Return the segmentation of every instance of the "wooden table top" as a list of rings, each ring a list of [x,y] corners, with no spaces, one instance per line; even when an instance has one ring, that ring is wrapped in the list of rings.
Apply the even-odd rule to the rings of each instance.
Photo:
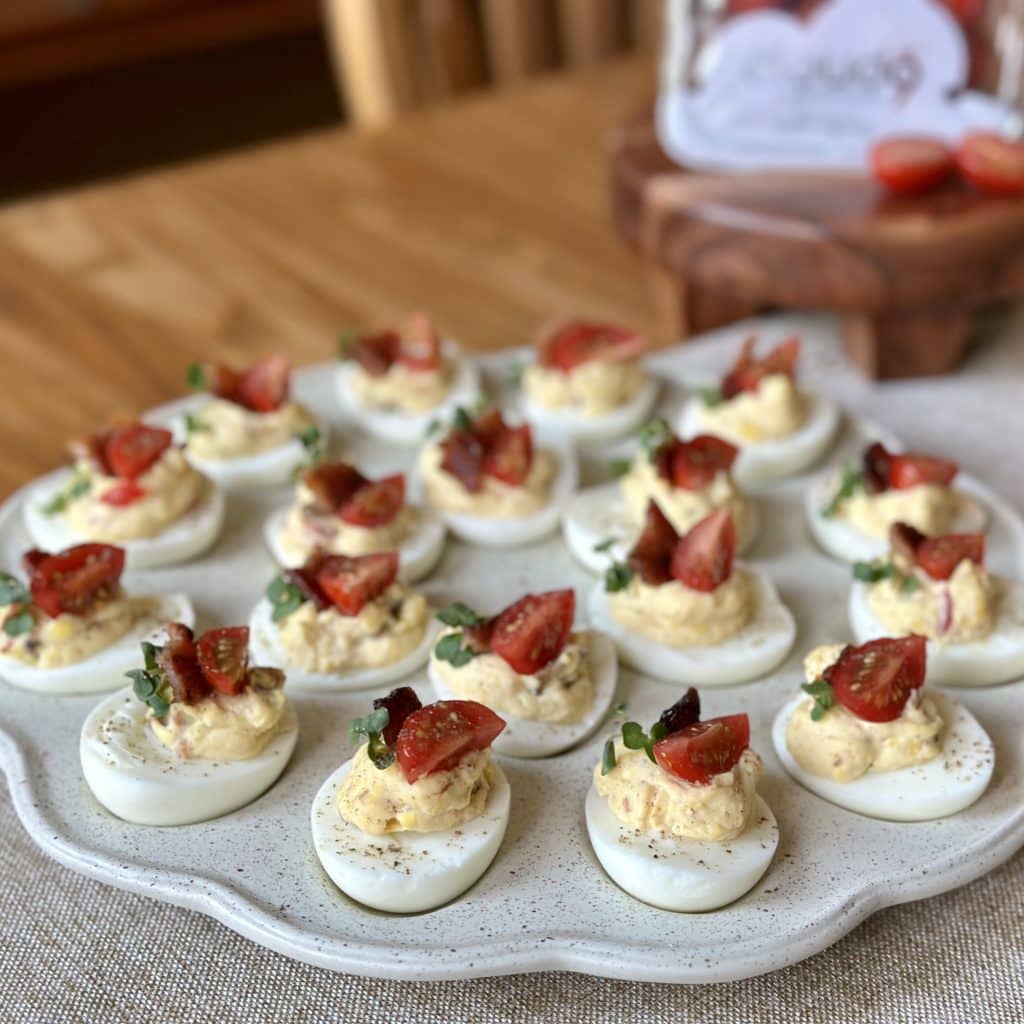
[[[416,309],[432,310],[441,329],[473,349],[525,343],[545,318],[575,313],[619,320],[654,334],[657,329],[639,264],[616,235],[608,218],[606,140],[610,128],[654,90],[651,67],[631,59],[582,74],[546,78],[407,118],[377,133],[330,131],[0,208],[0,353],[4,362],[0,486],[5,493],[63,461],[66,439],[99,426],[114,414],[137,412],[182,393],[184,367],[195,359],[220,358],[242,362],[258,353],[281,349],[298,365],[332,358],[341,329],[388,324]]]

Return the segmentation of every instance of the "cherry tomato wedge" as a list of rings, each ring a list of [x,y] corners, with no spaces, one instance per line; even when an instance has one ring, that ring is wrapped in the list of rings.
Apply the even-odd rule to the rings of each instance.
[[[647,506],[644,527],[628,556],[627,563],[632,570],[639,574],[644,583],[655,586],[669,582],[672,578],[671,565],[673,553],[679,538],[677,532],[655,501],[650,499]]]
[[[617,325],[579,320],[570,320],[558,323],[548,328],[538,341],[538,357],[540,364],[567,373],[585,363],[598,359],[614,362],[622,362],[638,358],[646,349],[646,343],[642,336],[631,330]]]
[[[749,717],[745,714],[737,714],[695,722],[669,735],[654,745],[653,752],[658,763],[665,771],[688,782],[699,785],[707,784],[718,774],[728,771],[736,765],[749,745],[750,733]]]
[[[351,524],[370,528],[383,526],[392,522],[402,509],[405,501],[405,479],[403,474],[397,474],[375,482],[365,482],[341,507],[339,513],[341,520]]]
[[[851,646],[844,648],[836,662],[825,671],[824,677],[832,686],[835,699],[855,715],[867,721],[880,722],[891,721],[899,717],[912,691],[921,687],[924,683],[926,663],[926,642],[924,637],[913,635],[899,639],[881,638],[857,647]]]
[[[107,435],[104,446],[104,452],[107,464],[115,475],[123,479],[134,479],[146,472],[160,457],[173,441],[173,436],[170,431],[137,423],[113,428]]]
[[[530,471],[533,457],[532,430],[527,424],[512,428],[505,428],[488,448],[483,457],[482,468],[484,473],[512,486],[522,485]]]
[[[246,684],[249,653],[249,628],[244,626],[217,628],[202,634],[197,645],[197,658],[199,666],[207,682],[217,691],[229,695],[241,693]]]
[[[523,675],[532,675],[554,660],[561,652],[570,634],[575,610],[575,594],[571,588],[524,596],[495,617],[490,638],[490,650],[500,656],[517,672]]]
[[[697,523],[679,542],[674,551],[671,564],[671,573],[675,579],[692,589],[710,593],[730,576],[737,545],[736,529],[728,509],[720,508]]]
[[[312,494],[316,504],[332,511],[337,511],[368,481],[355,467],[343,462],[321,463],[305,471],[301,481]]]
[[[738,455],[738,448],[714,435],[702,434],[674,446],[670,458],[670,471],[672,483],[675,487],[691,491],[698,491],[710,485],[720,471],[729,471]]]
[[[755,357],[756,335],[747,338],[734,365],[721,381],[720,389],[724,398],[730,399],[744,392],[755,392],[759,387],[762,379],[767,376],[781,374],[794,378],[801,347],[800,340],[794,336],[779,343],[762,358]]]
[[[441,340],[428,315],[421,313],[411,316],[407,333],[401,340],[398,350],[398,361],[409,370],[424,372],[437,370],[442,364]]]
[[[98,499],[103,503],[115,507],[127,507],[142,499],[148,492],[134,480],[127,479],[118,481],[102,493]]]
[[[97,599],[117,585],[124,569],[125,553],[122,548],[100,543],[88,543],[74,546],[57,553],[38,557],[38,552],[30,552],[24,561],[29,577],[29,587],[34,604],[52,618],[62,613],[81,614],[88,610]]]
[[[958,471],[958,465],[951,461],[933,457],[908,453],[892,455],[889,467],[889,483],[892,488],[901,490],[924,484],[933,484],[941,486],[950,486]]]
[[[358,615],[365,605],[383,593],[397,578],[399,559],[397,553],[389,552],[353,557],[334,555],[325,558],[316,573],[316,582],[337,609],[346,615]]]
[[[969,135],[962,141],[955,154],[956,166],[962,177],[979,190],[992,195],[1015,196],[1024,193],[1024,142],[1004,138],[998,134],[981,132]]]
[[[918,194],[932,189],[950,174],[953,168],[953,154],[941,139],[925,136],[904,136],[884,139],[874,145],[870,154],[871,169],[876,179],[892,192],[903,194]]]
[[[277,410],[287,398],[289,390],[290,368],[288,361],[283,355],[271,354],[258,361],[243,373],[237,389],[239,403],[253,411],[265,413]]]
[[[939,537],[924,537],[916,549],[916,563],[927,575],[936,580],[948,580],[962,560],[968,560],[979,565],[983,564],[985,553],[985,536],[981,534],[952,534]]]
[[[505,721],[484,705],[468,700],[445,700],[429,705],[411,713],[404,721],[396,742],[396,756],[404,776],[410,784],[429,774],[454,768],[465,755],[488,748],[505,727]]]

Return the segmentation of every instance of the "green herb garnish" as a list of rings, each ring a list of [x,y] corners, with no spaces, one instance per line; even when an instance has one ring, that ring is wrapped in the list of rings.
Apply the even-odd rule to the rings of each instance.
[[[471,432],[473,424],[472,419],[469,414],[463,407],[460,406],[455,409],[452,422],[455,429],[464,432]]]
[[[435,435],[442,428],[442,422],[439,418],[435,417],[428,424],[425,431],[425,437],[429,438]]]
[[[855,562],[853,568],[853,575],[855,579],[862,582],[873,583],[890,578],[896,573],[895,566],[890,562],[881,563],[863,562]]]
[[[449,662],[453,667],[460,668],[467,664],[476,657],[476,652],[464,644],[462,632],[448,633],[441,637],[435,646],[434,653],[439,660]]]
[[[592,546],[594,551],[600,553],[608,553],[615,544],[618,538],[613,537],[608,537]]]
[[[508,367],[507,374],[508,383],[512,386],[517,388],[522,386],[522,381],[525,370],[525,364],[521,362],[515,362]]]
[[[203,391],[208,388],[208,384],[206,372],[201,364],[193,362],[189,364],[186,370],[186,385],[190,390],[199,391]]]
[[[712,386],[707,387],[701,387],[697,389],[697,393],[700,400],[705,407],[711,408],[720,404],[725,400],[720,388]]]
[[[852,497],[855,492],[863,486],[862,473],[852,464],[846,464],[843,469],[840,484],[830,503],[821,509],[821,514],[826,517],[831,517],[835,515],[844,501]]]
[[[448,626],[461,628],[478,626],[485,620],[471,608],[463,602],[454,602],[437,614],[438,620]]]
[[[831,684],[823,678],[817,678],[813,682],[802,685],[802,690],[814,698],[814,704],[810,712],[810,716],[813,721],[819,721],[836,702]]]
[[[353,720],[350,725],[349,738],[351,744],[358,744],[360,736],[367,736],[367,753],[375,767],[382,770],[387,768],[395,760],[395,753],[384,741],[382,735],[390,720],[389,712],[385,706],[374,710],[367,716]]]
[[[296,611],[304,602],[304,597],[298,586],[281,574],[274,578],[266,588],[265,594],[272,606],[272,621],[276,623]]]
[[[631,721],[622,724],[621,731],[623,742],[627,749],[636,750],[643,749],[651,761],[657,763],[653,751],[653,746],[668,734],[667,726],[661,721],[656,722],[647,733],[638,723]]]
[[[609,465],[609,470],[613,479],[619,479],[624,476],[629,472],[631,464],[631,460],[627,459],[615,459]]]
[[[71,502],[86,494],[91,489],[91,479],[89,475],[77,469],[65,487],[42,508],[43,514],[50,516],[64,511]]]
[[[3,626],[4,633],[8,636],[15,637],[31,631],[35,624],[35,618],[32,612],[28,608],[24,608],[17,613],[5,619]]]
[[[319,462],[323,457],[323,440],[321,432],[317,426],[311,425],[296,436],[305,449],[311,463]]]
[[[643,427],[639,435],[639,442],[644,449],[650,461],[654,461],[660,451],[671,437],[671,429],[667,421],[663,418],[659,418],[650,422]]]
[[[605,741],[602,755],[601,766],[601,776],[607,775],[616,765],[616,760],[614,744],[614,740],[610,738]]]
[[[917,591],[920,586],[920,582],[913,574],[907,574],[902,576],[900,583],[900,589],[902,593],[909,594]]]
[[[627,564],[615,562],[607,569],[604,577],[605,591],[611,593],[617,592],[627,588],[633,577],[633,571]]]
[[[338,338],[337,345],[338,359],[343,360],[348,359],[353,345],[359,340],[360,332],[354,328],[349,328],[341,333]]]
[[[628,706],[627,702],[623,701],[615,705],[612,709],[613,715],[620,717],[624,714]]]
[[[30,592],[23,582],[16,577],[6,572],[0,572],[0,606],[4,606],[16,604],[27,604],[31,602]]]
[[[186,432],[190,434],[210,431],[210,426],[194,414],[186,414],[184,421]]]
[[[148,642],[143,642],[141,646],[145,668],[132,670],[126,674],[132,681],[134,695],[151,709],[156,717],[163,718],[168,712],[170,704],[167,682],[158,665],[157,657],[161,649]]]

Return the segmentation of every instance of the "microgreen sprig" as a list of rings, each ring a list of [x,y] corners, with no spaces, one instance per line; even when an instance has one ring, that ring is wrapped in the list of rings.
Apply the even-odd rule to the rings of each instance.
[[[478,626],[484,622],[483,618],[470,607],[463,602],[457,601],[452,603],[437,614],[438,620],[448,626],[461,628]]]
[[[608,738],[604,745],[601,763],[601,775],[605,777],[616,765],[616,758],[613,738]]]
[[[704,407],[711,408],[721,404],[725,400],[720,388],[713,386],[697,388],[697,394]]]
[[[465,644],[462,632],[448,633],[441,637],[435,646],[434,653],[439,660],[449,662],[454,668],[460,668],[467,664],[477,656],[477,652]]]
[[[609,465],[609,470],[613,479],[619,479],[626,475],[629,471],[631,466],[631,460],[623,458],[612,460]]]
[[[20,579],[6,572],[0,572],[0,606],[19,604],[27,604],[31,602],[31,596],[27,587]]]
[[[193,362],[188,365],[186,369],[186,384],[189,389],[195,391],[203,391],[207,390],[208,386],[207,374],[203,366],[199,363]]]
[[[31,631],[35,624],[35,617],[29,608],[24,607],[4,620],[3,631],[7,636],[16,637]]]
[[[92,483],[90,476],[86,473],[76,469],[67,485],[42,508],[43,514],[51,516],[64,511],[71,502],[83,496],[90,490]]]
[[[671,436],[671,429],[667,421],[663,418],[658,418],[644,425],[639,435],[639,441],[647,455],[649,460],[653,462],[662,448]]]
[[[145,668],[131,670],[126,674],[132,681],[134,695],[152,710],[156,717],[163,718],[168,712],[170,705],[167,692],[167,685],[157,661],[157,657],[161,649],[148,642],[143,642],[141,646]]]
[[[818,678],[811,682],[802,685],[802,690],[814,699],[814,703],[811,709],[810,714],[812,721],[819,721],[835,704],[835,698],[831,684],[825,678]]]
[[[211,430],[210,425],[195,415],[190,413],[185,416],[184,422],[186,431],[190,435],[195,433],[208,432]]]
[[[854,495],[857,491],[863,487],[863,480],[861,472],[852,464],[846,464],[843,468],[839,486],[830,502],[820,510],[824,517],[830,518],[836,515],[842,503]]]
[[[302,445],[306,451],[309,462],[315,464],[323,459],[324,451],[323,436],[317,426],[311,425],[298,434],[296,438]]]
[[[896,568],[892,562],[858,562],[853,563],[853,578],[861,582],[874,583],[890,578],[896,573]]]
[[[461,405],[454,410],[452,421],[454,429],[463,432],[471,432],[473,424],[472,419],[468,412]]]
[[[339,335],[337,342],[337,349],[338,359],[343,361],[349,358],[353,346],[360,337],[360,332],[354,328],[348,328]]]
[[[395,752],[385,742],[382,735],[389,723],[390,717],[386,706],[373,710],[369,715],[352,720],[349,730],[349,739],[351,744],[356,745],[362,735],[367,738],[367,753],[374,766],[381,770],[386,769],[395,759]]]
[[[304,603],[304,598],[299,588],[282,574],[274,578],[266,588],[265,594],[272,607],[271,617],[273,622],[278,622],[294,612]]]
[[[604,580],[605,592],[614,593],[626,589],[633,578],[633,570],[625,563],[615,562],[605,571]]]
[[[622,725],[621,731],[623,743],[628,749],[635,750],[643,749],[651,761],[657,763],[653,751],[653,746],[668,734],[668,729],[662,721],[655,722],[647,733],[637,722],[629,721]]]

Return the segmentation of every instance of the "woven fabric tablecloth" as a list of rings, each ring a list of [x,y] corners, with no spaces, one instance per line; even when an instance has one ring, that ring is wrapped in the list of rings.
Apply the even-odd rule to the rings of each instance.
[[[984,1021],[988,1024],[1020,1024],[1024,1019],[1024,853],[982,879],[952,894],[881,911],[829,950],[789,969],[743,982],[689,987],[610,981],[569,974],[546,974],[439,983],[405,983],[360,979],[302,965],[257,946],[203,915],[117,891],[63,869],[37,850],[20,827],[5,793],[0,799],[0,1016],[4,1024],[144,1021],[350,1021],[404,1024],[443,1022],[654,1020],[729,1022],[939,1024]],[[916,447],[942,450],[1001,491],[1018,509],[1024,508],[1024,474],[1020,473],[1024,425],[1024,328],[1018,316],[999,342],[986,346],[952,379],[856,387],[857,410],[883,422]]]

